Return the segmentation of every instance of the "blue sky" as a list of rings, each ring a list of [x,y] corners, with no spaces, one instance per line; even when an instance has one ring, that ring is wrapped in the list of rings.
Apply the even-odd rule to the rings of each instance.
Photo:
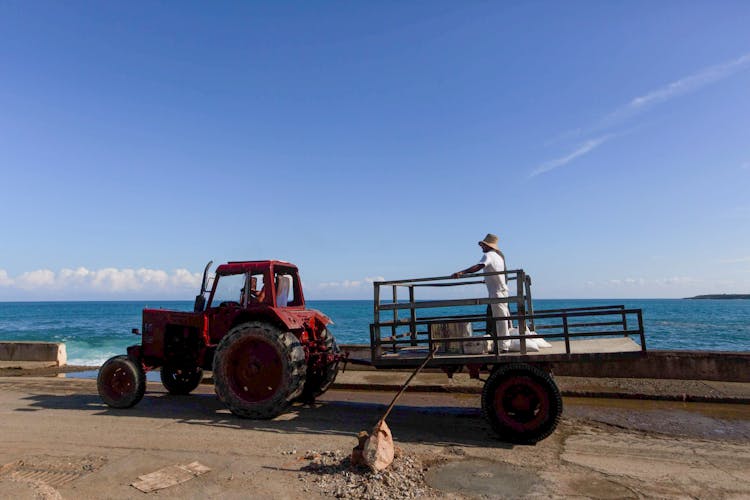
[[[445,275],[475,263],[480,255],[476,242],[489,232],[498,234],[510,268],[523,268],[534,277],[535,294],[541,298],[681,297],[701,293],[750,293],[750,6],[745,2],[413,2],[7,2],[0,3],[0,166],[4,214],[0,221],[0,300],[190,298],[205,261],[276,258],[299,264],[309,298],[370,298],[370,279]]]

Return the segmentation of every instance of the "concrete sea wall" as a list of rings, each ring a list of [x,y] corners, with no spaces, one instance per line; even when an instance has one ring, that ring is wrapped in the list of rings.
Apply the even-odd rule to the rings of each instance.
[[[34,342],[28,341],[18,341],[16,342],[4,341],[0,343],[0,363],[5,367],[14,367],[14,365],[22,366],[22,364],[28,365],[30,362],[34,366],[65,366],[67,362],[67,356],[65,343]]]
[[[638,358],[631,358],[613,361],[564,361],[544,364],[556,375],[562,376],[604,378],[635,378],[720,381],[725,382],[750,382],[750,353],[737,352],[687,351],[653,350]],[[349,352],[352,359],[370,360],[370,346],[361,345],[342,345],[340,350]],[[535,363],[543,363],[543,357],[539,356],[529,360]],[[355,369],[368,368],[350,365],[347,369]]]

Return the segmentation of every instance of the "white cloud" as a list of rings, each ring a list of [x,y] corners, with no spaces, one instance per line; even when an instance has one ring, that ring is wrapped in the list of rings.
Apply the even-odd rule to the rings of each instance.
[[[172,276],[171,279],[176,286],[181,287],[186,287],[193,288],[201,286],[202,275],[199,273],[192,273],[186,269],[177,269]]]
[[[83,283],[86,279],[91,273],[89,270],[83,267],[80,267],[74,270],[65,268],[61,270],[59,274],[59,278],[62,282],[71,283]]]
[[[576,129],[572,135],[592,134],[612,129],[617,125],[660,104],[680,96],[691,93],[711,84],[716,83],[732,76],[740,71],[750,67],[750,52],[731,61],[705,68],[697,72],[674,81],[668,84],[631,99],[627,104],[604,116],[597,125],[588,128],[584,133],[580,128]],[[614,134],[608,134],[597,138],[589,139],[568,155],[542,163],[531,172],[530,177],[534,177],[564,165],[592,151],[611,138]],[[750,162],[741,165],[743,169],[750,169]]]
[[[656,285],[668,287],[692,285],[700,283],[700,280],[691,277],[678,276],[672,277],[654,280]]]
[[[386,281],[381,275],[376,277],[367,277],[363,279],[355,280],[349,280],[325,282],[321,282],[317,284],[317,288],[322,289],[360,289],[370,285],[376,281]]]
[[[30,290],[54,286],[55,282],[55,274],[52,270],[43,269],[23,273],[17,278],[16,282],[18,287],[25,290]]]
[[[746,54],[734,60],[706,68],[698,72],[670,83],[662,87],[635,98],[627,105],[627,109],[635,111],[699,89],[705,86],[722,80],[745,68],[750,66],[750,54]]]
[[[694,278],[688,277],[672,277],[655,279],[635,278],[628,278],[612,279],[601,282],[588,281],[584,284],[588,287],[595,287],[622,288],[626,287],[637,288],[644,288],[653,286],[666,287],[690,285],[699,283],[700,281]]]
[[[57,273],[51,270],[43,269],[25,272],[14,279],[9,276],[6,271],[0,269],[0,286],[13,287],[29,292],[43,292],[67,290],[102,293],[139,292],[165,292],[187,289],[194,289],[198,287],[202,278],[201,273],[192,273],[185,269],[177,269],[171,274],[163,270],[148,269],[144,268],[132,269],[105,268],[97,270],[90,270],[84,267],[73,269],[64,268]]]
[[[11,286],[14,284],[14,280],[9,277],[6,270],[0,269],[0,286]]]
[[[639,96],[633,98],[625,105],[617,109],[602,119],[601,123],[595,129],[608,128],[645,111],[659,104],[696,91],[704,87],[728,78],[742,70],[750,67],[750,54],[746,54],[734,60],[708,67]]]
[[[589,153],[611,138],[612,134],[588,140],[577,148],[576,150],[566,156],[548,161],[543,163],[531,172],[530,176],[533,177],[550,171],[554,169],[565,165],[577,158],[585,155]]]

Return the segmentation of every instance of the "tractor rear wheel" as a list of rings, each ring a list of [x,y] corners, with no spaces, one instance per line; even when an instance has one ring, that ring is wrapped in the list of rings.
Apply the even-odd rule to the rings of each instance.
[[[259,322],[249,322],[231,329],[221,341],[215,352],[213,364],[213,374],[216,394],[227,406],[233,414],[244,418],[269,419],[281,414],[302,391],[306,375],[305,352],[298,340],[292,333],[283,331],[273,325]]]
[[[334,382],[338,372],[339,366],[338,360],[315,371],[308,370],[305,385],[300,399],[305,402],[313,402],[315,398],[326,392]],[[328,329],[324,329],[321,333],[321,337],[324,341],[328,353],[335,355],[339,354],[340,350],[333,336]]]
[[[184,395],[188,394],[198,387],[203,377],[203,370],[199,367],[195,366],[189,367],[180,367],[169,365],[164,365],[160,371],[160,376],[162,383],[171,395]]]
[[[97,386],[100,396],[108,406],[115,408],[128,408],[137,404],[144,397],[146,385],[146,377],[143,367],[125,355],[121,355],[110,358],[102,365],[97,376]]]
[[[499,437],[508,442],[523,444],[533,444],[549,436],[556,429],[562,413],[562,400],[560,392],[550,374],[534,366],[523,364],[510,364],[506,366],[499,366],[486,381],[482,395],[482,410],[485,417]]]

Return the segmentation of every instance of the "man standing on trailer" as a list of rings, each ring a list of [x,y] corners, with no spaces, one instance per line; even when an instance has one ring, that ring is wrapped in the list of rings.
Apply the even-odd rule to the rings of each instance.
[[[504,255],[498,248],[498,236],[488,233],[484,240],[477,242],[482,249],[483,255],[479,263],[466,269],[454,273],[451,277],[458,278],[465,274],[475,273],[481,270],[486,273],[506,271]],[[488,291],[489,298],[508,298],[508,289],[504,273],[490,276],[485,276],[485,281]],[[506,317],[510,315],[507,303],[495,303],[490,305],[493,317]],[[498,337],[509,336],[510,320],[496,320],[496,332]],[[507,352],[510,348],[510,340],[502,340],[501,350]]]

